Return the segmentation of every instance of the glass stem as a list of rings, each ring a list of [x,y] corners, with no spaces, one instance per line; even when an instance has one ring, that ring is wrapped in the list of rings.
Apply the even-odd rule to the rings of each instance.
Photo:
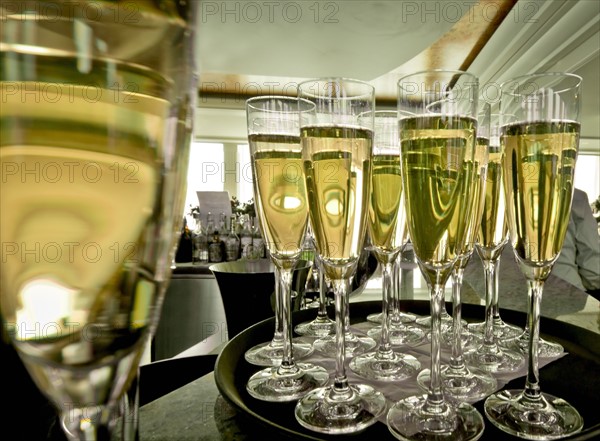
[[[400,279],[401,275],[401,270],[400,266],[401,260],[401,254],[399,254],[394,261],[391,275],[392,279],[391,290],[390,295],[391,305],[392,306],[388,305],[392,312],[392,320],[400,320],[400,289],[401,283]]]
[[[335,337],[336,345],[336,358],[334,384],[329,395],[329,399],[336,401],[349,399],[353,393],[349,385],[345,369],[345,336],[344,329],[347,321],[348,299],[347,293],[349,288],[350,282],[348,278],[342,278],[344,279],[332,280],[335,300],[335,321],[336,333]]]
[[[491,348],[496,346],[494,335],[493,301],[495,295],[497,284],[497,279],[499,264],[499,259],[488,260],[482,260],[485,274],[485,288],[486,296],[485,313],[484,336],[484,345]]]
[[[274,273],[275,281],[275,326],[274,335],[272,340],[270,344],[272,346],[281,346],[283,341],[283,332],[284,330],[282,316],[282,303],[281,282],[280,278],[281,276],[280,271],[277,270],[278,266],[274,260],[273,261],[275,264],[276,269]]]
[[[494,279],[493,293],[492,304],[492,310],[493,318],[496,323],[500,323],[499,302],[498,277],[497,276]],[[496,276],[499,273],[500,255],[496,260],[495,272]]]
[[[317,316],[317,320],[325,321],[328,319],[327,306],[327,296],[326,298],[327,288],[326,281],[323,267],[319,263],[319,306]]]
[[[540,307],[544,282],[541,280],[529,280],[528,301],[528,323],[529,329],[528,362],[528,368],[524,396],[531,401],[538,401],[541,396],[539,384],[538,355],[539,332],[540,322]]]
[[[444,285],[439,283],[431,284],[431,297],[430,301],[431,315],[431,352],[430,383],[425,410],[432,413],[438,413],[442,411],[444,402],[440,372],[441,338],[441,313],[444,306]]]
[[[389,261],[382,264],[382,327],[379,347],[377,353],[377,357],[382,357],[389,358],[393,356],[393,352],[391,348],[389,330],[390,314],[389,305],[390,299],[390,295],[392,291],[392,284],[393,264]]]
[[[464,369],[465,365],[463,356],[462,341],[462,307],[461,290],[463,281],[464,269],[462,266],[462,258],[459,258],[452,271],[452,296],[453,326],[452,335],[453,339],[452,344],[452,352],[449,365],[454,369]]]
[[[289,373],[291,371],[297,371],[293,356],[292,337],[291,314],[291,288],[293,273],[292,268],[281,268],[277,265],[275,272],[280,274],[278,279],[280,283],[281,301],[280,305],[281,311],[282,338],[283,350],[283,357],[278,372],[281,374]]]

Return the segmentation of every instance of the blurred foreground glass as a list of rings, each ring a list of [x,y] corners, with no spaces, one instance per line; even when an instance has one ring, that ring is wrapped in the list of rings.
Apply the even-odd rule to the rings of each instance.
[[[503,83],[501,87],[501,145],[504,149],[504,186],[510,239],[517,262],[529,285],[529,339],[527,376],[524,390],[505,390],[490,396],[485,403],[485,413],[492,423],[506,432],[525,439],[547,440],[565,437],[582,430],[583,420],[577,410],[564,400],[541,391],[539,383],[538,350],[540,323],[540,307],[544,283],[550,273],[563,245],[569,219],[574,185],[573,180],[579,144],[580,128],[579,118],[581,90],[581,77],[564,73],[546,73],[519,77]]]
[[[425,71],[402,77],[398,83],[398,108],[403,191],[409,234],[419,266],[430,290],[431,302],[431,360],[429,389],[426,395],[411,396],[395,403],[388,412],[387,424],[393,435],[404,440],[438,440],[444,438],[456,440],[474,440],[480,437],[484,427],[483,418],[475,408],[468,403],[453,404],[444,398],[442,379],[440,371],[441,312],[444,307],[444,288],[459,255],[473,207],[463,201],[472,192],[475,180],[470,179],[474,158],[476,141],[478,80],[473,75],[459,71]]]
[[[193,49],[195,2],[108,1],[2,2],[1,9],[0,75],[2,98],[2,130],[0,156],[3,183],[0,188],[0,240],[6,250],[1,263],[1,309],[11,340],[36,384],[60,410],[63,429],[71,440],[108,439],[117,421],[119,400],[135,379],[139,361],[156,326],[168,280],[181,225],[185,181],[196,94],[196,80]]]
[[[336,434],[357,432],[375,423],[384,412],[386,401],[383,394],[367,384],[350,384],[346,375],[346,345],[345,336],[350,280],[356,272],[358,262],[365,240],[370,189],[373,130],[373,118],[358,118],[360,114],[374,110],[374,88],[366,83],[354,80],[333,78],[307,81],[300,84],[298,88],[299,97],[314,102],[316,106],[316,114],[314,118],[301,122],[301,139],[306,178],[311,225],[315,237],[317,250],[322,260],[323,268],[332,283],[335,297],[336,342],[336,365],[333,385],[313,390],[298,401],[295,411],[296,418],[302,426],[318,432]]]
[[[283,349],[281,360],[278,366],[264,368],[251,376],[246,386],[247,391],[254,397],[266,401],[294,401],[313,389],[328,383],[329,375],[324,368],[308,363],[295,363],[292,343],[291,296],[293,270],[299,260],[308,224],[308,206],[300,137],[300,122],[314,115],[315,105],[309,101],[280,96],[260,96],[246,100],[247,127],[254,186],[254,196],[262,233],[276,272],[275,281],[279,284],[278,297],[281,310],[282,342]]]

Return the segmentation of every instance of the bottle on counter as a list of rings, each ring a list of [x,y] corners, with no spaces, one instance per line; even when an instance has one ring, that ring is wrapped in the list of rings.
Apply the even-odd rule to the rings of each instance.
[[[240,255],[240,239],[236,233],[235,219],[233,215],[230,218],[230,228],[225,240],[226,258],[227,261],[234,261],[238,259]]]
[[[240,236],[241,258],[251,258],[253,240],[249,216],[244,214],[242,228]]]
[[[192,264],[199,264],[208,262],[208,244],[206,227],[204,223],[202,223],[200,215],[198,214],[196,225],[196,229],[192,233],[193,248],[192,259]]]
[[[265,248],[266,249],[264,240],[261,234],[261,231],[259,227],[258,220],[255,216],[252,220],[252,228],[251,226],[252,234],[252,240],[253,248],[255,255],[255,257],[260,258],[266,258],[265,252]]]

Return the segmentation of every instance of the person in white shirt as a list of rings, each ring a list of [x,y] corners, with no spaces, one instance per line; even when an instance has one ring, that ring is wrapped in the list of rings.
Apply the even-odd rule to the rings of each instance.
[[[600,290],[600,236],[598,232],[598,225],[593,215],[586,193],[579,189],[575,188],[568,227],[564,243],[559,257],[553,266],[552,274],[559,277],[577,287],[588,292]]]

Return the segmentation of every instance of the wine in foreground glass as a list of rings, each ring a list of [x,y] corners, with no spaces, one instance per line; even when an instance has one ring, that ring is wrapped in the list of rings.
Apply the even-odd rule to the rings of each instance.
[[[387,425],[392,434],[401,440],[476,440],[482,435],[484,424],[481,414],[468,403],[453,404],[445,399],[440,371],[441,313],[444,303],[444,288],[458,257],[460,243],[468,225],[468,208],[461,203],[467,189],[472,193],[468,179],[468,163],[473,164],[476,140],[478,81],[473,75],[459,71],[426,71],[405,76],[398,81],[398,100],[402,177],[408,229],[420,269],[429,286],[431,299],[431,360],[429,388],[427,394],[408,397],[395,403],[388,412]],[[404,111],[414,115],[406,117]]]
[[[260,96],[247,100],[246,105],[248,138],[252,165],[256,206],[262,232],[277,274],[275,280],[279,283],[281,316],[283,332],[282,339],[283,352],[280,366],[267,367],[251,376],[246,386],[247,391],[255,398],[267,401],[293,401],[315,388],[327,383],[329,376],[324,368],[308,363],[296,363],[293,356],[291,312],[291,291],[293,271],[300,257],[308,223],[308,207],[300,138],[300,121],[314,114],[315,105],[309,101],[280,96]]]
[[[501,84],[501,115],[511,115],[511,121],[501,127],[501,144],[504,148],[504,182],[510,238],[517,262],[527,280],[532,298],[529,303],[530,336],[528,354],[528,368],[524,390],[505,390],[488,397],[484,406],[487,417],[495,425],[506,432],[525,439],[547,440],[561,438],[580,431],[583,426],[583,420],[577,410],[564,400],[541,391],[539,383],[538,351],[540,308],[543,286],[562,248],[568,224],[573,192],[573,182],[580,132],[579,115],[581,87],[581,77],[566,73],[544,73],[515,78]]]
[[[151,2],[86,1],[49,3],[32,1],[0,3],[3,18],[1,44],[2,134],[0,144],[0,168],[15,171],[4,174],[0,192],[0,242],[18,247],[1,259],[0,270],[2,276],[0,297],[3,323],[7,324],[11,340],[34,381],[58,408],[64,432],[72,440],[107,439],[115,427],[118,403],[135,378],[138,364],[157,323],[182,220],[184,188],[196,91],[193,49],[195,4],[164,1],[159,7]]]
[[[335,299],[336,341],[336,365],[333,385],[314,390],[299,400],[296,406],[295,415],[299,423],[309,429],[319,432],[337,434],[357,432],[375,423],[385,410],[386,400],[381,392],[366,384],[350,384],[346,375],[345,356],[345,337],[344,333],[350,281],[355,272],[365,239],[370,188],[373,133],[373,118],[357,118],[362,113],[372,111],[374,107],[374,88],[366,83],[354,80],[334,78],[305,81],[299,85],[299,96],[316,104],[316,117],[301,124],[301,137],[312,228],[316,241],[317,251],[322,259],[323,267],[333,286]]]

